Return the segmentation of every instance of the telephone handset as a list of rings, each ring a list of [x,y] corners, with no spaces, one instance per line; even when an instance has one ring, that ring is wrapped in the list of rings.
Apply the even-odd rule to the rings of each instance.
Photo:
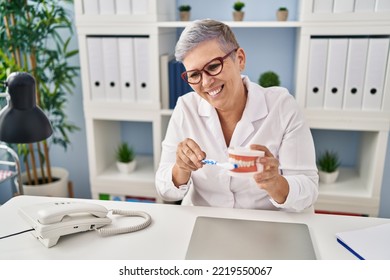
[[[48,248],[57,244],[60,236],[92,230],[97,230],[100,235],[105,236],[136,231],[143,229],[151,224],[151,217],[147,213],[138,211],[110,210],[113,214],[128,216],[138,216],[142,217],[146,220],[142,224],[121,228],[115,228],[105,229],[104,226],[112,223],[111,219],[107,216],[109,212],[104,206],[98,204],[70,201],[59,201],[57,202],[52,202],[32,205],[19,209],[19,214],[36,230],[31,233],[38,239]]]
[[[38,221],[42,224],[49,224],[58,223],[62,221],[65,216],[80,213],[87,213],[98,218],[103,218],[107,216],[108,212],[106,208],[102,206],[97,204],[85,203],[57,202],[59,203],[55,203],[45,204],[48,206],[37,211]]]

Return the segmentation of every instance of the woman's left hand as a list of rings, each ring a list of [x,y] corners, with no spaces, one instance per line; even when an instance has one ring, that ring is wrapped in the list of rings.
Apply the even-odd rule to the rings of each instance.
[[[259,187],[267,191],[270,196],[278,203],[280,204],[284,203],[286,199],[289,192],[289,186],[287,181],[279,172],[279,161],[269,150],[266,146],[255,144],[253,144],[249,147],[254,150],[264,151],[265,155],[257,160],[263,165],[263,171],[255,174],[253,177]]]

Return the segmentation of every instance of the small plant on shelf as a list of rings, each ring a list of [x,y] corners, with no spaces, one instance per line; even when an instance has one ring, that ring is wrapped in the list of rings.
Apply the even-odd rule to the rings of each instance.
[[[126,143],[120,143],[116,151],[116,160],[117,166],[120,172],[123,173],[128,173],[132,172],[135,168],[136,167],[135,154],[134,149],[131,147]]]
[[[242,21],[244,17],[244,12],[241,10],[245,7],[245,3],[240,1],[236,1],[233,6],[234,11],[233,12],[233,17],[234,21]]]
[[[279,7],[276,13],[277,20],[280,21],[286,21],[288,17],[288,9],[285,7]]]
[[[263,87],[280,86],[280,82],[278,74],[272,71],[268,71],[266,72],[265,72],[260,75],[258,83]]]
[[[191,10],[191,6],[189,5],[180,5],[178,8],[180,12],[189,12]]]
[[[122,143],[118,146],[116,154],[117,161],[121,162],[126,163],[133,161],[135,157],[134,151],[132,147],[131,147],[126,143]]]
[[[332,151],[326,150],[325,152],[320,155],[317,162],[319,170],[326,172],[331,173],[337,170],[340,165],[340,162],[337,153]]]
[[[233,9],[238,12],[243,11],[241,10],[245,7],[245,3],[240,1],[236,1],[233,6]]]
[[[320,181],[326,183],[332,183],[336,181],[339,173],[339,167],[341,163],[340,161],[337,153],[332,151],[327,150],[324,152],[318,157],[317,164],[319,171],[319,173]]]
[[[180,5],[178,8],[178,9],[180,13],[180,20],[183,21],[188,21],[190,20],[190,16],[191,6],[189,5]]]

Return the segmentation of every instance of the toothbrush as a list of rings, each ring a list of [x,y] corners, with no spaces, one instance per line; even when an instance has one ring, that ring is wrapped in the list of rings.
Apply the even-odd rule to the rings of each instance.
[[[229,162],[221,163],[216,161],[216,160],[209,159],[206,159],[202,160],[202,163],[209,165],[216,165],[226,169],[231,170],[237,168],[238,168],[238,164],[231,163]]]

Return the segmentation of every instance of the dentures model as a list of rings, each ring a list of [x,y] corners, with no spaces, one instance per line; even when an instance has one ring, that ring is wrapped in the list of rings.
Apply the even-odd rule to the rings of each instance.
[[[235,176],[250,176],[263,170],[263,165],[258,162],[258,158],[264,156],[264,151],[252,150],[248,148],[240,147],[234,148],[228,148],[229,158],[229,162],[237,165],[237,168],[233,169],[229,171],[230,175]]]

